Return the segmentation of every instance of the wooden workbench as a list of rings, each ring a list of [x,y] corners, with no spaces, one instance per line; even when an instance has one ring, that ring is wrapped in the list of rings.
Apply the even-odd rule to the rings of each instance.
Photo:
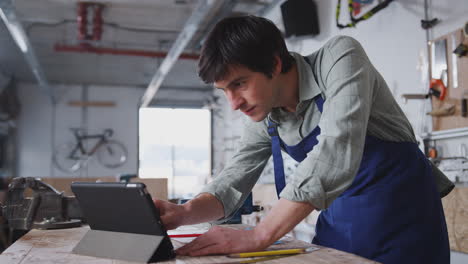
[[[54,264],[58,263],[65,264],[71,263],[76,264],[84,263],[89,264],[128,264],[132,262],[90,257],[73,254],[71,251],[89,229],[88,227],[55,230],[32,230],[9,247],[0,256],[0,264]],[[313,253],[291,256],[274,260],[270,260],[262,263],[289,263],[300,264],[305,263],[312,264],[335,263],[358,264],[377,263],[372,261],[347,253],[328,248],[321,248]],[[226,256],[212,256],[196,257],[178,256],[176,260],[161,262],[159,263],[195,264],[202,263],[206,264],[213,263],[238,263],[238,259],[227,258]],[[270,247],[269,249],[294,248],[306,248],[312,245],[295,239],[283,239],[284,243]],[[183,243],[173,240],[174,247],[180,247]]]

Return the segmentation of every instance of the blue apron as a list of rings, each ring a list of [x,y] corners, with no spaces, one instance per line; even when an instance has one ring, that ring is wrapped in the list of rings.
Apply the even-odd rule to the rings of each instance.
[[[450,263],[450,254],[447,231],[444,214],[430,163],[415,143],[383,141],[367,134],[360,168],[351,186],[336,199],[328,208],[321,211],[316,227],[316,234],[312,243],[348,252],[383,263]],[[279,137],[276,123],[269,121],[268,131],[272,139],[272,148],[275,176],[275,181],[278,197],[285,184],[283,161],[281,155],[281,148],[297,161],[301,162],[318,142],[317,137],[321,132],[318,126],[296,146],[288,146]],[[324,101],[320,95],[314,98],[318,108],[322,113]]]

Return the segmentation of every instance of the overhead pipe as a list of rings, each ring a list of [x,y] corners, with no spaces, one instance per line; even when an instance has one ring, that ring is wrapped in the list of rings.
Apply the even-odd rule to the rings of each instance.
[[[96,47],[91,45],[90,41],[100,41],[102,36],[102,28],[103,24],[102,11],[104,7],[104,4],[95,3],[79,2],[77,10],[78,34],[79,45],[63,45],[58,43],[54,45],[54,50],[58,52],[71,52],[92,53],[99,54],[118,55],[137,56],[157,58],[165,58],[168,53],[164,52],[141,50],[120,49],[104,47]],[[88,34],[88,10],[92,8],[93,14],[92,34]],[[185,59],[198,60],[199,56],[198,54],[181,54],[180,58]]]
[[[54,50],[58,52],[70,52],[93,53],[98,54],[119,55],[136,56],[158,58],[165,58],[168,53],[164,52],[153,51],[141,50],[121,49],[101,47],[95,47],[90,44],[82,45],[68,45],[54,44]],[[198,60],[199,56],[200,55],[196,54],[182,53],[179,58],[183,59]]]
[[[86,3],[81,2],[79,3],[78,4],[77,13],[78,33],[78,38],[81,42],[88,39],[87,28],[87,26],[88,4]]]
[[[99,4],[96,4],[94,8],[93,27],[92,39],[95,41],[97,41],[101,40],[102,32],[102,26],[103,22],[102,15],[103,5]]]
[[[102,18],[102,11],[105,5],[98,3],[79,2],[78,5],[77,12],[78,34],[78,38],[80,41],[91,40],[99,41],[101,39],[103,19]],[[88,31],[88,12],[89,10],[93,11],[92,26],[92,32],[91,35]]]

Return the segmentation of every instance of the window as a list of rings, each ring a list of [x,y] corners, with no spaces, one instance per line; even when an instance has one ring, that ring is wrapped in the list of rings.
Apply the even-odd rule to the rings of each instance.
[[[141,108],[139,114],[139,154],[140,160],[139,177],[144,178],[168,178],[168,184],[169,198],[191,198],[198,193],[206,182],[210,174],[211,166],[210,156],[211,150],[211,114],[209,110],[205,109],[181,109],[159,108]]]

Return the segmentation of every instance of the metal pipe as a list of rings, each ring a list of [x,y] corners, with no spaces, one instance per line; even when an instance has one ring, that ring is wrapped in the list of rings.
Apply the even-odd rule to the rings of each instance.
[[[439,131],[435,131],[430,133],[426,133],[422,135],[422,138],[426,140],[435,140],[452,138],[459,137],[463,137],[468,136],[468,128],[457,128],[455,129],[451,129]]]
[[[94,41],[98,41],[101,40],[102,32],[102,26],[103,22],[102,15],[103,5],[99,4],[96,4],[94,9],[93,26],[93,31],[92,38]]]
[[[76,46],[56,44],[54,46],[54,50],[58,52],[73,52],[92,53],[99,54],[120,55],[135,56],[150,57],[163,58],[167,56],[167,52],[150,51],[142,50],[119,49],[102,47],[95,47],[91,45],[80,45]],[[191,54],[185,53],[181,54],[179,58],[184,59],[198,60],[199,56],[198,54]]]
[[[88,39],[87,28],[87,10],[88,4],[86,3],[80,2],[82,3],[78,3],[77,15],[78,31],[78,39],[80,40],[84,40]]]

